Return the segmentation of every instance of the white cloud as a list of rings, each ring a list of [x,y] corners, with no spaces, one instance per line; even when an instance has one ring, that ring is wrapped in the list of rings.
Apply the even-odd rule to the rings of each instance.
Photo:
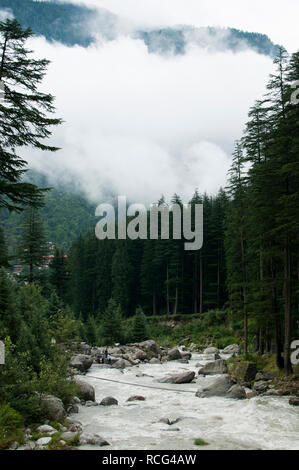
[[[102,202],[104,190],[126,195],[131,201],[148,203],[158,199],[163,192],[168,197],[177,192],[187,201],[197,186],[200,191],[216,192],[226,181],[233,141],[241,136],[249,107],[262,95],[268,75],[272,70],[272,64],[270,59],[250,51],[212,53],[190,45],[185,56],[165,57],[149,53],[143,42],[120,36],[117,40],[84,49],[80,47],[68,48],[58,44],[52,45],[40,38],[34,39],[30,45],[38,55],[52,60],[43,87],[56,96],[57,113],[66,122],[56,130],[52,138],[52,143],[63,148],[58,153],[46,155],[31,151],[25,153],[32,167],[46,173],[56,180],[74,184],[81,189],[96,203]]]
[[[105,8],[130,20],[138,26],[167,26],[179,24],[189,24],[197,26],[226,26],[266,34],[275,42],[282,44],[292,52],[296,51],[298,47],[298,24],[299,4],[298,0],[285,0],[282,5],[281,0],[172,0],[72,0],[78,3],[83,3],[87,5],[94,5]]]

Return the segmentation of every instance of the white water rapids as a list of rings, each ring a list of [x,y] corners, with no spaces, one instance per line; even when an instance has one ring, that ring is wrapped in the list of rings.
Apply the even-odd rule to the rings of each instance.
[[[82,379],[93,385],[96,391],[96,401],[100,402],[104,397],[111,396],[118,400],[118,405],[108,406],[80,406],[79,414],[71,416],[82,423],[84,432],[99,434],[110,443],[110,447],[100,447],[88,445],[83,446],[79,449],[110,450],[217,450],[225,449],[236,450],[261,449],[271,449],[292,450],[299,449],[299,407],[289,406],[289,397],[255,397],[250,399],[240,400],[215,397],[209,398],[197,398],[195,392],[216,377],[198,377],[196,363],[206,364],[208,357],[194,353],[188,365],[174,361],[158,364],[142,364],[122,370],[103,368],[95,363]],[[157,383],[156,380],[170,374],[177,374],[190,370],[197,372],[194,381],[189,384],[181,384]],[[143,395],[147,400],[130,402],[126,400],[133,395]],[[159,422],[161,418],[180,419],[177,423],[170,425]],[[201,437],[210,445],[198,447],[194,443],[194,439]],[[132,385],[99,380],[94,377],[132,383]],[[136,385],[144,385],[163,388],[164,390],[139,387]],[[179,390],[190,391],[194,393],[177,393]],[[136,374],[147,374],[138,378]]]

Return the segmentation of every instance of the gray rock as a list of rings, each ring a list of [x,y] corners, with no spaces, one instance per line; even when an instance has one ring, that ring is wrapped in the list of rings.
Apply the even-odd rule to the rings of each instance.
[[[46,434],[51,435],[56,433],[57,431],[56,429],[49,425],[42,425],[38,427],[37,430],[40,434]]]
[[[157,343],[155,341],[151,340],[148,340],[140,343],[136,343],[135,346],[136,346],[146,353],[147,359],[151,359],[153,357],[157,357],[161,354],[161,350]]]
[[[93,362],[93,361],[92,357],[83,354],[73,355],[70,361],[70,366],[73,368],[77,369],[82,372],[86,372],[91,366]]]
[[[35,444],[39,448],[41,448],[47,446],[51,441],[53,439],[50,437],[45,437],[38,439]]]
[[[30,441],[26,442],[26,443],[24,447],[24,450],[34,450],[36,447],[36,442],[34,441]]]
[[[156,358],[152,358],[149,362],[151,364],[161,364],[161,361],[160,360]]]
[[[231,344],[233,345],[228,345],[227,347],[223,349],[222,353],[225,354],[234,354],[239,355],[241,351],[240,346],[237,344]]]
[[[127,402],[136,401],[144,401],[147,399],[143,396],[134,395],[134,396],[129,397],[127,400]]]
[[[219,350],[217,348],[213,347],[209,347],[207,348],[202,352],[205,354],[219,354]]]
[[[67,409],[67,413],[70,414],[74,413],[78,414],[79,412],[79,406],[77,404],[74,404],[70,405]]]
[[[67,431],[65,432],[63,432],[60,437],[61,437],[62,440],[66,441],[70,441],[74,439],[78,434],[77,432]]]
[[[175,375],[167,376],[163,378],[158,380],[159,383],[169,383],[178,384],[189,383],[194,379],[195,375],[196,374],[192,371],[188,372],[186,372],[181,374]]]
[[[67,430],[62,432],[64,432],[69,431],[73,433],[77,433],[82,431],[82,425],[79,423],[75,423],[73,424],[68,428],[70,429],[65,429]]]
[[[108,442],[99,435],[97,434],[91,434],[84,432],[80,435],[79,439],[81,445],[87,445],[85,444],[100,446],[106,446],[110,445]]]
[[[255,382],[253,387],[253,391],[257,392],[259,394],[264,393],[269,390],[269,383],[267,382],[261,381],[257,381],[259,382]]]
[[[127,360],[123,359],[118,359],[114,364],[113,362],[112,367],[118,369],[123,369],[127,367],[131,367],[133,365]]]
[[[218,359],[218,360],[211,362],[208,363],[201,368],[198,372],[199,375],[210,375],[223,374],[227,374],[228,370],[225,360],[221,359]]]
[[[63,420],[66,416],[66,412],[63,405],[62,401],[58,398],[50,395],[43,397],[41,397],[40,404],[42,414],[52,421],[59,421]]]
[[[260,371],[256,373],[255,377],[255,381],[268,381],[273,379],[275,377],[272,374],[266,371]]]
[[[190,352],[183,352],[182,351],[181,356],[183,360],[185,359],[190,360],[192,356],[192,353]]]
[[[213,382],[208,385],[209,386],[204,387],[202,391],[198,390],[196,393],[196,396],[202,398],[217,396],[221,397],[225,397],[228,392],[234,384],[235,384],[230,375],[226,374],[225,374],[214,379]]]
[[[167,356],[167,360],[172,361],[170,360],[175,360],[182,359],[182,356],[178,348],[173,348],[169,350],[168,349]]]
[[[78,394],[86,401],[95,401],[95,390],[93,386],[86,382],[81,379],[75,378],[74,377],[74,382],[76,385],[78,390]]]
[[[118,401],[115,398],[111,397],[105,397],[100,403],[100,405],[105,406],[107,406],[118,405]]]
[[[188,337],[184,338],[181,342],[180,340],[179,346],[181,346],[185,344],[186,343],[190,342],[190,338],[191,339],[189,335]]]
[[[246,397],[246,393],[244,387],[238,384],[235,384],[229,389],[226,395],[227,398],[240,399],[245,399]]]

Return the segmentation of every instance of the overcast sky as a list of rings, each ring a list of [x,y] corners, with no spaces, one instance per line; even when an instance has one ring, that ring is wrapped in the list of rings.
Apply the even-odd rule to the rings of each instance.
[[[274,71],[271,58],[244,49],[235,54],[229,51],[212,53],[190,44],[185,55],[165,57],[149,53],[143,41],[121,35],[112,41],[96,43],[88,48],[79,47],[69,48],[59,44],[50,44],[40,38],[33,39],[31,45],[37,56],[50,59],[51,63],[43,85],[44,89],[56,96],[57,114],[66,121],[53,134],[52,143],[62,148],[57,154],[42,155],[38,152],[28,151],[26,155],[31,167],[46,173],[49,177],[80,189],[95,203],[105,202],[105,193],[107,189],[117,195],[126,195],[130,201],[148,204],[159,199],[162,193],[169,199],[174,193],[180,194],[187,203],[196,188],[214,195],[226,183],[234,142],[241,137],[250,107],[263,95],[269,74]],[[282,13],[278,9],[276,0],[249,1],[149,0],[97,0],[97,4],[111,9],[116,13],[125,15],[137,25],[150,25],[183,23],[228,25],[269,34],[274,41],[286,43],[296,29],[285,24],[284,17],[287,6],[295,5],[295,1],[285,0]],[[289,12],[290,25],[294,23],[296,15]],[[241,11],[237,4],[248,6]],[[85,0],[88,4],[96,0]],[[265,4],[270,8],[268,14]],[[278,27],[278,21],[284,32]]]
[[[282,44],[291,52],[297,51],[299,44],[298,22],[299,14],[299,0],[293,0],[239,0],[73,0],[74,2],[103,7],[115,13],[128,18],[138,25],[158,26],[162,25],[191,24],[197,26],[226,26],[266,34],[276,43]]]

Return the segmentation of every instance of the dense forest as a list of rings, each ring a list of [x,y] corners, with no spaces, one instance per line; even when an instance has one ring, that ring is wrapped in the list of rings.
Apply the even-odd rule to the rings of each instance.
[[[254,353],[275,352],[277,368],[291,375],[290,347],[292,340],[298,339],[298,201],[299,109],[293,84],[299,77],[299,52],[289,56],[282,47],[275,59],[276,71],[270,76],[266,94],[258,100],[250,110],[243,138],[236,143],[227,185],[214,197],[195,191],[190,205],[202,203],[204,208],[204,241],[202,249],[195,251],[184,251],[184,239],[154,240],[97,240],[94,231],[95,222],[88,209],[75,217],[69,212],[68,197],[61,194],[55,199],[54,194],[23,179],[28,165],[15,150],[23,146],[34,147],[42,151],[58,151],[56,147],[45,144],[53,127],[60,125],[62,119],[50,116],[55,112],[53,95],[38,92],[38,88],[48,64],[47,60],[34,59],[24,45],[33,32],[23,29],[17,21],[9,19],[0,23],[0,79],[4,82],[5,99],[0,105],[0,207],[5,227],[0,229],[0,340],[4,342],[6,350],[5,367],[0,367],[0,448],[4,448],[17,434],[24,423],[36,422],[41,413],[40,394],[54,394],[67,404],[74,395],[74,384],[69,380],[68,355],[83,340],[93,345],[100,345],[147,339],[157,334],[159,316],[175,319],[194,315],[201,335],[207,335],[206,326],[223,334],[222,326],[228,329],[232,339],[239,338],[245,356]],[[51,246],[49,237],[57,230],[43,205],[46,197],[52,204],[61,201],[53,210],[63,218],[70,237],[74,238],[68,250],[68,240],[60,236],[61,245]],[[8,240],[22,269],[16,273],[13,269],[7,245],[5,228],[11,223],[6,211],[13,214],[23,212],[22,224],[14,243]],[[171,201],[159,200],[159,204],[182,203],[181,197],[175,193]],[[5,432],[7,421],[14,424]],[[149,329],[154,317],[155,326]],[[83,227],[91,229],[87,235]],[[77,210],[71,199],[72,210]]]

